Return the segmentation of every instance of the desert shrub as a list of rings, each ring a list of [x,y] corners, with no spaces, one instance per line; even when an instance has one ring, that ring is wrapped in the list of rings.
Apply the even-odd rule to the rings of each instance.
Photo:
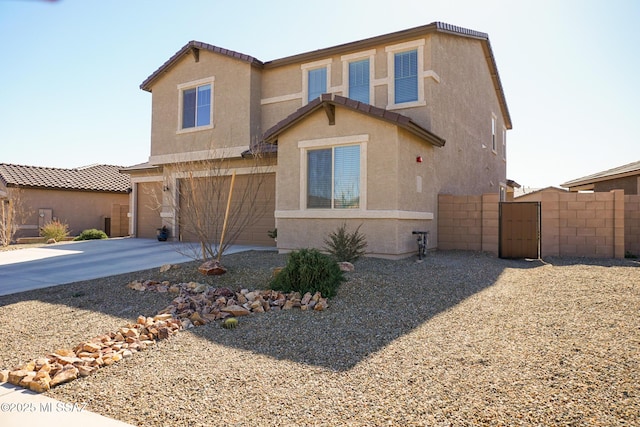
[[[334,297],[339,286],[345,280],[342,272],[336,262],[330,256],[323,254],[315,249],[303,249],[301,250],[292,252],[289,256],[286,266],[275,276],[270,285],[272,289],[279,290],[285,292],[300,292],[302,295],[308,292],[314,293],[318,291],[325,297]]]
[[[362,224],[357,227],[353,232],[349,233],[346,228],[346,224],[344,222],[336,231],[332,232],[324,242],[326,246],[325,250],[331,254],[338,262],[344,261],[353,262],[365,254],[365,249],[367,245],[366,237],[359,232],[359,230]]]
[[[57,220],[49,222],[43,226],[40,230],[40,235],[46,239],[53,239],[56,241],[61,241],[69,235],[68,225]]]
[[[86,229],[88,230],[83,230],[81,234],[74,239],[74,241],[90,240],[107,239],[108,237],[104,231],[96,229]]]

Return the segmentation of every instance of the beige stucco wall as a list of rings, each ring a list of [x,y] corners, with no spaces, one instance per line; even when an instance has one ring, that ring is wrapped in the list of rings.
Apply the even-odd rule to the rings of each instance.
[[[95,228],[104,231],[105,217],[112,217],[112,205],[129,205],[129,194],[54,190],[30,189],[22,188],[22,202],[30,214],[25,221],[17,237],[35,237],[39,235],[38,226],[39,222],[38,213],[39,209],[52,209],[53,218],[69,225],[70,235],[79,235],[83,230]]]
[[[430,34],[423,37],[424,44],[420,48],[423,54],[424,92],[425,105],[406,108],[394,107],[394,111],[412,118],[417,123],[446,139],[446,148],[435,153],[434,163],[438,170],[435,178],[440,191],[452,194],[470,194],[499,193],[500,184],[506,185],[506,166],[503,130],[506,126],[481,41],[467,38],[441,34]],[[262,96],[263,103],[262,128],[266,130],[307,102],[301,98],[303,92],[301,64],[289,64],[281,67],[268,68],[263,71]],[[386,45],[380,45],[366,50],[374,51],[374,77],[372,81],[374,96],[370,103],[381,108],[388,108],[388,87],[390,83]],[[331,64],[331,80],[327,91],[346,96],[348,92],[342,75],[343,63],[340,54],[325,58]],[[496,150],[492,152],[491,120],[494,115],[496,119]],[[406,42],[414,42],[422,39],[410,38]],[[277,98],[286,100],[273,102]]]
[[[278,142],[278,160],[276,212],[278,231],[278,247],[284,251],[306,247],[322,247],[327,236],[345,220],[351,230],[363,223],[361,231],[369,241],[368,251],[370,255],[389,257],[402,256],[416,252],[415,238],[410,232],[414,230],[429,230],[431,234],[430,247],[435,247],[436,232],[431,219],[419,218],[425,214],[433,214],[436,208],[433,156],[434,147],[389,123],[336,106],[335,125],[330,125],[323,110],[316,111],[305,120],[304,125],[296,125],[282,134]],[[366,174],[366,187],[361,189],[361,209],[337,210],[304,209],[304,195],[300,192],[305,177],[301,175],[303,157],[298,141],[326,141],[329,147],[334,140],[351,134],[356,140],[365,139],[366,150],[361,151],[363,167],[360,174]],[[416,163],[417,154],[423,157],[423,163]],[[418,177],[422,183],[420,193],[417,185]]]
[[[210,150],[249,145],[250,141],[260,132],[260,109],[259,105],[260,87],[259,72],[248,63],[219,54],[200,50],[199,63],[190,55],[186,55],[165,74],[154,83],[152,92],[151,163],[169,163],[178,159],[177,153],[197,153]],[[214,77],[213,88],[213,129],[183,131],[179,130],[180,113],[178,85]]]
[[[440,77],[440,83],[428,78],[425,85],[428,114],[431,118],[431,131],[446,139],[445,149],[436,152],[436,162],[439,166],[437,174],[440,184],[440,191],[449,194],[472,194],[499,193],[499,184],[506,184],[506,162],[503,158],[504,154],[502,142],[504,121],[483,49],[480,41],[459,37],[435,34],[433,45],[433,67]],[[493,113],[497,119],[496,127],[497,153],[492,152],[491,139],[491,119]]]
[[[388,69],[390,56],[386,44],[362,48],[373,56],[372,104],[407,116],[423,127],[446,139],[445,148],[435,148],[394,125],[337,107],[335,126],[329,126],[322,111],[304,119],[303,126],[296,126],[279,136],[276,206],[279,232],[278,246],[285,250],[311,245],[320,246],[324,237],[345,219],[355,226],[364,220],[363,231],[370,233],[370,253],[393,256],[415,252],[415,241],[410,231],[416,229],[431,231],[431,248],[437,243],[436,215],[438,194],[497,194],[506,182],[506,163],[502,146],[504,121],[481,41],[465,37],[433,33],[421,37],[393,41],[393,45],[418,42],[423,62],[421,82],[424,89],[424,105],[390,106],[389,88],[393,83]],[[356,52],[343,52],[323,58],[303,54],[299,62],[279,65],[267,63],[262,70],[247,63],[202,50],[199,63],[190,55],[184,57],[153,85],[153,102],[151,162],[168,164],[178,161],[179,154],[200,155],[214,148],[245,145],[306,103],[302,66],[311,62],[326,61],[332,67],[327,91],[344,96],[348,95],[343,57]],[[343,219],[335,212],[328,216],[313,218],[307,213],[296,216],[290,212],[300,209],[300,154],[297,141],[324,138],[338,138],[350,135],[367,135],[367,155],[366,210],[361,214],[348,213]],[[215,76],[213,105],[215,128],[176,134],[179,117],[177,85]],[[496,153],[491,150],[491,115],[496,117]],[[171,181],[171,168],[167,168],[164,179]],[[422,156],[424,162],[416,163],[416,156]],[[398,212],[413,212],[407,218]],[[278,210],[289,212],[278,218]],[[393,214],[379,214],[386,210]]]

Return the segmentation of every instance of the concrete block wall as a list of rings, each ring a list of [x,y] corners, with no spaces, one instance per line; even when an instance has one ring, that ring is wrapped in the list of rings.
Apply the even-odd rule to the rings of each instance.
[[[640,195],[625,195],[625,251],[636,256],[640,256]]]
[[[482,196],[459,196],[440,194],[438,198],[438,248],[445,250],[457,249],[478,251],[482,250],[483,202]]]
[[[625,196],[623,190],[613,190],[609,192],[593,193],[563,193],[555,191],[541,192],[536,196],[541,203],[541,248],[542,256],[571,256],[605,258],[623,258],[626,250],[640,257],[640,195]],[[481,250],[497,254],[499,247],[499,199],[497,194],[486,194],[482,196],[457,196],[440,194],[438,201],[438,249]],[[535,201],[529,197],[526,201]]]
[[[482,197],[482,251],[498,254],[499,250],[499,194],[484,194]]]
[[[544,192],[540,194],[542,222],[541,227],[542,231],[541,242],[543,256],[575,256],[611,258],[620,256],[624,251],[624,229],[621,233],[617,226],[624,223],[624,216],[621,223],[619,216],[624,213],[624,200],[621,190],[615,190],[607,193],[572,193]]]

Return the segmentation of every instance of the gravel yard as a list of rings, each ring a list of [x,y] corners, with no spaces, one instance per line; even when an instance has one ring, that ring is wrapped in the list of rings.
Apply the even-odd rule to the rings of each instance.
[[[546,263],[504,260],[482,253],[447,251],[430,253],[426,261],[361,259],[325,312],[280,311],[241,317],[238,329],[224,330],[218,322],[190,329],[87,377],[56,387],[45,394],[65,402],[86,403],[89,410],[139,426],[309,426],[554,425],[589,426],[640,425],[640,263],[630,260],[545,259]],[[270,252],[246,252],[222,258],[229,272],[222,277],[205,277],[196,272],[197,262],[161,274],[157,269],[0,297],[0,369],[11,367],[136,321],[138,315],[153,315],[168,304],[173,295],[131,290],[125,286],[134,279],[168,280],[174,283],[192,281],[236,289],[263,289],[271,276],[271,268],[285,265],[286,256]]]

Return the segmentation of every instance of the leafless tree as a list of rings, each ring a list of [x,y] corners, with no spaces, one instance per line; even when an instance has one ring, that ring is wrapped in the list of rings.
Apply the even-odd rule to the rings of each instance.
[[[273,215],[266,209],[275,193],[269,182],[269,177],[273,172],[273,158],[257,148],[240,158],[231,158],[217,151],[205,160],[175,163],[165,167],[165,179],[169,176],[171,185],[167,185],[161,199],[157,198],[159,203],[166,209],[175,212],[173,228],[179,230],[180,252],[194,259],[219,259],[229,247],[235,243],[243,232],[258,222],[266,215]]]
[[[0,246],[7,246],[13,241],[19,227],[29,214],[28,210],[23,202],[23,190],[18,187],[10,187],[4,192],[0,192]]]

